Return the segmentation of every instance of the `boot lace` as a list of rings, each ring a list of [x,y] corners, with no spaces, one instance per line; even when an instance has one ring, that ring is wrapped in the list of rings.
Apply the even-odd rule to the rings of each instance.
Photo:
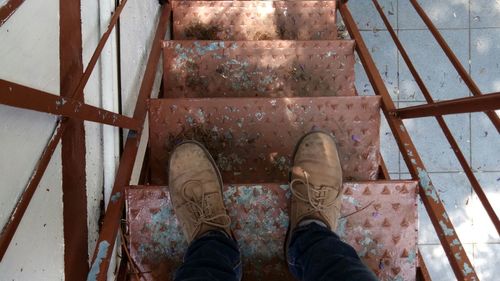
[[[194,212],[194,218],[190,218],[195,225],[196,229],[198,229],[204,224],[209,225],[215,227],[224,229],[230,226],[230,217],[226,213],[214,215],[213,210],[211,205],[207,203],[205,190],[203,190],[201,201],[197,201],[195,196],[189,196],[186,191],[187,191],[189,185],[194,184],[200,186],[204,185],[201,181],[197,180],[191,180],[186,182],[182,186],[182,194],[183,198],[189,206],[189,208]],[[218,222],[219,219],[221,219],[222,223]]]
[[[340,190],[332,186],[320,185],[322,186],[316,186],[310,183],[309,180],[310,175],[304,170],[303,173],[304,175],[304,179],[300,179],[300,178],[292,180],[290,184],[290,189],[294,197],[304,202],[309,203],[313,207],[314,211],[322,212],[326,209],[330,207],[335,204],[335,200],[330,201],[332,202],[325,203],[326,198],[327,199],[330,192],[333,191],[337,192],[337,199],[340,195]],[[297,183],[304,184],[307,188],[307,195],[305,196],[296,190],[293,185]]]

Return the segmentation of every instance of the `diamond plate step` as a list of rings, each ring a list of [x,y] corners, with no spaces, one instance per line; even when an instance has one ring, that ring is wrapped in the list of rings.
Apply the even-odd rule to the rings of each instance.
[[[414,281],[416,276],[417,213],[416,206],[416,182],[406,181],[392,181],[388,182],[350,182],[344,184],[344,195],[342,205],[342,215],[356,213],[340,220],[337,232],[342,239],[354,247],[363,260],[377,275],[381,280],[399,280]],[[294,280],[289,274],[283,259],[283,246],[288,223],[288,205],[290,194],[288,185],[271,184],[225,186],[225,202],[232,220],[232,227],[241,249],[244,266],[244,280]],[[126,189],[127,217],[130,253],[140,270],[147,273],[143,275],[145,280],[171,280],[172,272],[178,267],[187,248],[182,232],[171,206],[168,189],[163,187],[140,186]]]
[[[188,39],[211,40],[332,40],[337,38],[336,17],[336,1],[330,1],[208,1],[173,1],[174,33],[174,39],[179,40]]]
[[[343,40],[329,41],[275,41],[163,41],[164,53],[164,96],[169,98],[178,97],[257,97],[328,96],[354,96],[354,41]]]
[[[226,183],[285,182],[288,178],[288,173],[294,148],[299,139],[307,132],[319,129],[333,134],[337,142],[345,179],[350,180],[376,180],[379,163],[379,136],[380,116],[379,109],[380,97],[356,97],[275,98],[236,98],[178,99],[160,99],[150,100],[149,111],[151,175],[151,184],[163,185],[167,183],[166,170],[170,151],[182,140],[193,139],[200,141],[208,148],[216,161]]]

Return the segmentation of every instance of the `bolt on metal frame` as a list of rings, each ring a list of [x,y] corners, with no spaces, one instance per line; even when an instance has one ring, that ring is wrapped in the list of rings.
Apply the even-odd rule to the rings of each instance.
[[[26,188],[0,235],[0,260],[2,259],[36,189],[60,140],[66,129],[68,120],[74,118],[132,129],[127,136],[112,192],[114,200],[110,200],[93,257],[89,277],[105,281],[113,248],[120,224],[124,203],[123,190],[129,184],[137,154],[146,113],[146,104],[153,87],[155,73],[161,56],[161,43],[168,28],[171,15],[171,4],[164,4],[161,10],[161,15],[148,59],[147,65],[132,118],[109,112],[76,101],[83,96],[83,90],[112,31],[116,25],[127,0],[123,0],[116,9],[107,30],[103,35],[86,69],[74,94],[63,101],[60,97],[2,80],[0,82],[0,104],[61,115],[52,137],[41,156]],[[471,97],[443,102],[435,103],[387,19],[377,0],[372,0],[386,25],[394,41],[427,100],[429,104],[405,109],[396,109],[378,70],[367,48],[345,1],[339,1],[339,11],[352,38],[356,40],[356,49],[370,81],[377,95],[382,96],[382,109],[386,117],[410,172],[413,178],[419,181],[420,187],[419,193],[447,255],[458,280],[479,280],[459,240],[424,166],[402,121],[405,118],[417,118],[425,116],[434,116],[444,132],[481,202],[486,209],[496,228],[500,233],[500,223],[476,178],[441,115],[450,114],[484,111],[499,131],[500,121],[494,110],[499,109],[499,93],[482,96],[479,89],[460,63],[419,4],[414,0],[410,1],[424,21],[475,97]],[[419,254],[421,279],[431,280],[423,261]],[[387,170],[382,162],[380,169],[381,177],[388,178]],[[17,6],[8,12],[9,17],[23,1],[10,0]],[[27,97],[35,98],[46,107],[26,101]],[[8,16],[1,18],[0,25],[7,20]],[[86,112],[77,112],[81,108],[85,108]],[[60,106],[67,102],[67,107]],[[123,262],[120,268],[124,269]]]

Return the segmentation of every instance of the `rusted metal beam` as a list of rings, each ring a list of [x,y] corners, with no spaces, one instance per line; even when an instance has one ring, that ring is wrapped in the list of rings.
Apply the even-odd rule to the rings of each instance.
[[[87,195],[86,182],[86,154],[85,129],[83,121],[75,119],[70,119],[66,122],[67,126],[61,140],[62,207],[64,243],[64,275],[66,280],[84,281],[89,270],[88,257]],[[81,16],[81,0],[59,0],[59,57],[60,95],[64,98],[74,98],[72,94],[75,90],[83,73],[83,65],[82,50],[83,46]],[[74,99],[78,102],[84,103],[83,96]],[[39,98],[37,94],[34,98]]]
[[[431,20],[427,15],[424,10],[416,0],[410,0],[410,2],[413,6],[430,31],[449,59],[462,79],[468,87],[471,92],[474,96],[481,96],[482,92],[477,85],[470,76],[467,71],[460,62],[454,53]],[[499,133],[500,131],[500,118],[493,110],[485,112],[492,122],[496,128]]]
[[[105,110],[92,106],[71,98],[59,96],[51,94],[14,83],[0,79],[0,104],[26,109],[74,118],[79,120],[90,121],[134,130],[138,130],[141,125],[139,122],[129,117]]]
[[[468,163],[453,135],[442,116],[436,116],[436,119],[450,145],[461,165],[479,199],[496,228],[498,233],[500,234],[500,222],[498,217]],[[433,104],[434,102],[430,93],[423,80],[414,66],[409,56],[391,25],[382,8],[377,0],[372,0],[384,23],[389,32],[401,55],[420,89],[428,104]]]
[[[107,210],[105,214],[103,226],[100,232],[92,260],[92,264],[90,272],[88,276],[88,280],[98,280],[102,281],[106,280],[107,273],[121,218],[124,205],[124,187],[129,184],[140,141],[140,133],[129,132],[119,166]],[[147,111],[147,98],[150,97],[161,52],[161,46],[160,42],[165,36],[171,13],[171,8],[170,4],[165,4],[161,9],[161,15],[148,59],[146,70],[143,78],[134,113],[134,119],[144,122]]]
[[[362,63],[369,79],[377,95],[382,96],[382,109],[398,144],[400,150],[411,174],[413,178],[419,180],[420,189],[419,194],[428,213],[456,276],[458,280],[479,280],[473,267],[467,255],[447,214],[443,204],[439,197],[436,189],[432,183],[423,163],[401,119],[400,119],[389,113],[395,110],[395,106],[357,26],[346,4],[339,4],[339,10],[350,35],[356,42],[356,49]]]
[[[25,0],[10,0],[2,6],[0,8],[0,27],[12,16],[19,7],[22,3],[23,4]]]
[[[434,103],[403,108],[398,109],[393,112],[403,119],[445,115],[477,112],[500,110],[500,93],[484,95],[450,100]]]

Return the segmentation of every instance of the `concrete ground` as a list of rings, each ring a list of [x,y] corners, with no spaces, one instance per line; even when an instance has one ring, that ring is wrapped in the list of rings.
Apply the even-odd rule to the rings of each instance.
[[[497,265],[500,258],[500,238],[471,187],[456,158],[434,118],[426,118],[404,121],[435,185],[464,246],[481,280],[498,280],[500,269]],[[421,4],[483,93],[500,92],[500,0],[418,0]],[[379,0],[403,44],[435,100],[445,100],[469,96],[470,92],[419,17],[408,0]],[[367,0],[350,0],[349,5],[396,104],[401,108],[425,103],[423,97],[371,1]],[[484,113],[449,115],[445,119],[497,213],[500,213],[500,180],[500,136]],[[419,204],[419,246],[433,280],[456,280],[446,257],[423,206]],[[396,143],[388,126],[384,123],[381,133],[382,153],[392,178],[410,179],[406,165],[398,151]],[[356,70],[358,92],[365,95],[374,94],[361,64],[357,63]]]

